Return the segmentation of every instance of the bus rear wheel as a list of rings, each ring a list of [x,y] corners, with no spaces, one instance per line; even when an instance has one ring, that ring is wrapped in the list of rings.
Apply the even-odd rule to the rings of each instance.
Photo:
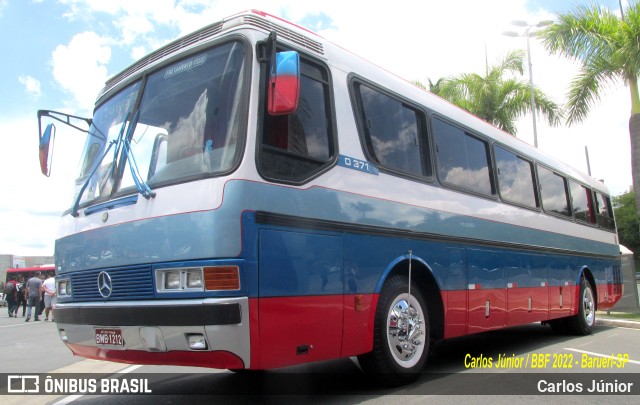
[[[580,290],[578,306],[578,313],[570,318],[566,319],[566,326],[569,332],[578,335],[588,335],[592,333],[593,326],[595,325],[595,317],[596,303],[591,285],[583,275],[580,282]]]
[[[415,381],[426,362],[429,350],[429,324],[427,308],[423,296],[413,283],[410,296],[407,277],[397,275],[391,277],[384,285],[380,294],[375,316],[374,324],[373,351],[358,357],[359,362],[364,371],[378,381],[389,386],[397,386]]]

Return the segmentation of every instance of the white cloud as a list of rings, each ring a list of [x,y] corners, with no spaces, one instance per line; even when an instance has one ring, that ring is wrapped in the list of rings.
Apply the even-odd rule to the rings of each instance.
[[[27,93],[31,95],[37,99],[41,96],[41,87],[40,82],[36,79],[32,77],[27,75],[23,75],[18,78],[19,82],[24,86]]]
[[[152,32],[154,28],[153,24],[146,16],[139,14],[129,14],[113,23],[121,30],[122,36],[122,41],[124,45],[129,45],[134,43],[134,41],[140,36]]]
[[[73,96],[73,104],[80,110],[91,110],[97,95],[108,77],[106,65],[111,57],[111,47],[107,44],[111,41],[93,32],[84,32],[74,36],[67,46],[61,44],[52,52],[52,63],[54,79],[62,88]]]
[[[131,49],[131,57],[135,60],[137,60],[143,57],[147,54],[147,49],[143,46],[137,46]]]

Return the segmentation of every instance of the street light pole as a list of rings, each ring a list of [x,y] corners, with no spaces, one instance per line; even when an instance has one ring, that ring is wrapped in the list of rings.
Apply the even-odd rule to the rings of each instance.
[[[527,44],[528,64],[530,84],[530,96],[531,110],[533,122],[534,148],[538,148],[537,128],[536,117],[536,106],[535,102],[534,89],[532,69],[532,64],[530,44],[530,32],[531,26],[527,26],[525,33]]]
[[[527,43],[527,54],[530,88],[530,98],[531,110],[533,125],[534,147],[538,148],[537,126],[536,117],[536,108],[533,79],[530,40],[531,35],[535,36],[536,32],[531,32],[531,28],[537,28],[547,26],[554,22],[546,20],[547,21],[542,21],[536,24],[529,24],[523,21],[512,21],[512,25],[522,27],[526,27],[525,31],[523,35],[511,31],[503,33],[504,35],[514,37],[526,37]]]

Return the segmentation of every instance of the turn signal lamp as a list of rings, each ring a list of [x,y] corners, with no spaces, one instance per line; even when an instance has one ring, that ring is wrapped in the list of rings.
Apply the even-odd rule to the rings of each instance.
[[[204,267],[205,286],[206,290],[239,290],[240,288],[239,270],[238,266],[216,266],[212,267]]]

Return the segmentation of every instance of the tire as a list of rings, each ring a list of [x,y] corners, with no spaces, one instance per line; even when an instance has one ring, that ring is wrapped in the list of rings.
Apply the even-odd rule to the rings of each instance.
[[[405,276],[396,275],[388,279],[381,291],[374,320],[373,343],[373,348],[371,352],[358,357],[359,362],[364,371],[377,381],[388,386],[396,386],[406,384],[416,380],[425,364],[429,353],[429,326],[428,313],[424,298],[416,285],[412,283],[411,296],[408,301],[408,280]]]
[[[591,334],[595,324],[596,308],[596,303],[591,285],[583,275],[580,282],[580,290],[578,306],[579,306],[577,314],[566,319],[566,326],[569,333],[583,336]]]

